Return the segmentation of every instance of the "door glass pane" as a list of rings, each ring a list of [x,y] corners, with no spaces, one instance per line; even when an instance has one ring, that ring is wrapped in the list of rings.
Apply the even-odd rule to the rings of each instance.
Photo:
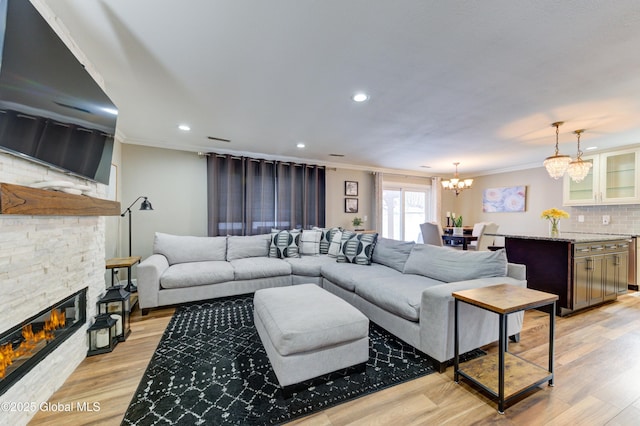
[[[382,237],[399,240],[401,237],[401,190],[389,190],[385,189],[383,192],[383,204],[382,227]]]
[[[405,191],[404,216],[404,241],[417,241],[420,233],[420,224],[425,222],[426,214],[426,193],[423,191],[419,192],[415,191]]]

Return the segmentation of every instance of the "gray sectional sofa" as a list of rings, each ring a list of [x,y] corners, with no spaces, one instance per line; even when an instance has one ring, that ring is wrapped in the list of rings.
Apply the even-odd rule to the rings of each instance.
[[[504,250],[481,252],[466,251],[378,238],[369,257],[371,264],[355,264],[326,254],[293,256],[281,258],[269,257],[272,235],[215,237],[178,236],[156,233],[154,243],[154,254],[142,261],[137,268],[139,303],[144,315],[150,308],[253,292],[263,288],[313,283],[342,298],[363,312],[368,318],[438,362],[442,371],[453,355],[453,335],[454,304],[451,292],[503,283],[526,287],[525,265],[508,264]],[[498,340],[498,318],[495,314],[460,303],[460,351],[465,352]],[[523,313],[509,315],[508,335],[517,335],[522,327]]]

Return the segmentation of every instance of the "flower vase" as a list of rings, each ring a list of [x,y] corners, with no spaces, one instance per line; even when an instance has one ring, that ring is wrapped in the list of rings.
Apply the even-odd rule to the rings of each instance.
[[[560,233],[559,228],[559,220],[550,220],[550,224],[549,235],[552,237],[558,237]]]

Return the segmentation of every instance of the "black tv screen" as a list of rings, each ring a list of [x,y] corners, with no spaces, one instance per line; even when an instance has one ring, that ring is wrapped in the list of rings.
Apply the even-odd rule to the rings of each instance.
[[[29,0],[0,0],[0,150],[63,170],[69,173],[108,185],[116,124],[117,110],[114,104],[57,35]]]

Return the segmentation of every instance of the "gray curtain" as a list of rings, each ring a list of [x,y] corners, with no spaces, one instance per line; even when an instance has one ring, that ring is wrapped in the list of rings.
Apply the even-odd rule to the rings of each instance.
[[[325,225],[325,167],[214,154],[210,154],[207,162],[208,184],[208,232],[210,236],[227,235],[252,235],[268,233],[272,228],[283,229],[301,229]]]

